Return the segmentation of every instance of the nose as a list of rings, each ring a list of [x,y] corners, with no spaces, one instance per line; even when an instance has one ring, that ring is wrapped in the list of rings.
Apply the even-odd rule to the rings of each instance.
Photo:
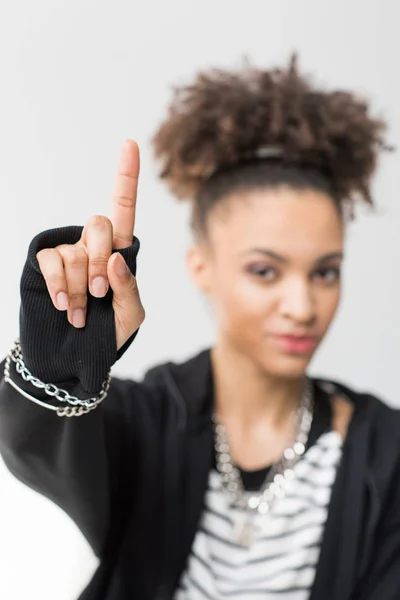
[[[311,287],[310,282],[299,279],[294,279],[286,284],[282,294],[280,309],[283,317],[290,320],[299,325],[312,325],[316,317],[315,302]]]

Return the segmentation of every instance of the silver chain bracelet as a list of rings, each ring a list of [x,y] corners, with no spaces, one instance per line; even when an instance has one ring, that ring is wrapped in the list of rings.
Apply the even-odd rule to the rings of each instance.
[[[32,374],[26,366],[23,359],[20,342],[16,340],[6,359],[4,374],[4,379],[8,383],[22,395],[32,401],[44,407],[56,411],[57,416],[65,416],[70,417],[83,415],[98,407],[107,395],[110,385],[111,379],[110,372],[107,376],[98,395],[88,399],[80,399],[70,394],[64,389],[58,387],[54,384],[43,382]],[[23,379],[39,389],[43,389],[47,395],[63,403],[68,404],[65,406],[57,406],[46,403],[32,396],[19,387],[11,378],[10,373],[11,360],[16,364],[16,370]]]

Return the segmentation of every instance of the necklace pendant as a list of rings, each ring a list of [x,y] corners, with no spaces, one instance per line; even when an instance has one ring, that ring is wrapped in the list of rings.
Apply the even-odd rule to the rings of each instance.
[[[235,524],[234,529],[234,539],[236,543],[243,547],[249,548],[253,543],[255,539],[257,530],[257,526],[249,520],[241,521]]]

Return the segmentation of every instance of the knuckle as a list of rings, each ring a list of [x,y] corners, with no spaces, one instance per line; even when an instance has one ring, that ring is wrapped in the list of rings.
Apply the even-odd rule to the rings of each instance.
[[[109,258],[105,253],[100,252],[96,255],[92,256],[90,256],[89,260],[91,269],[105,271],[107,270],[107,266]]]
[[[64,271],[60,257],[56,249],[50,248],[52,249],[44,249],[40,251],[36,255],[41,272],[46,281],[47,284],[52,286],[63,285],[64,281]]]
[[[114,239],[118,244],[122,244],[121,247],[129,246],[132,244],[133,234],[132,236],[128,235],[123,236],[123,235],[114,234]]]
[[[101,215],[94,215],[89,219],[88,226],[91,227],[102,230],[107,230],[111,228],[112,228],[112,224],[110,220],[110,219],[105,216]]]
[[[48,274],[55,270],[60,261],[60,257],[56,249],[52,248],[46,248],[38,252],[36,256],[39,266],[41,270],[44,275]]]
[[[47,248],[39,251],[36,255],[36,257],[39,263],[43,263],[50,255],[52,251],[52,249],[47,249]]]
[[[114,203],[125,208],[131,208],[133,204],[133,202],[132,198],[128,196],[118,195],[113,195],[112,199]]]
[[[87,264],[88,259],[87,254],[84,248],[80,245],[70,245],[65,247],[62,251],[63,256],[64,260],[72,266],[83,266]]]
[[[54,248],[57,250],[61,256],[64,256],[65,253],[68,252],[69,248],[74,247],[74,245],[68,244],[62,244]]]

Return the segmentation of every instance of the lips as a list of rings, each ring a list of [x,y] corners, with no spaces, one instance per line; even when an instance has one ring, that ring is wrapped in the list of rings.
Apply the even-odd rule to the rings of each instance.
[[[316,347],[318,343],[318,338],[314,336],[305,336],[283,335],[276,335],[274,337],[278,345],[286,352],[292,354],[308,354],[313,351]]]

